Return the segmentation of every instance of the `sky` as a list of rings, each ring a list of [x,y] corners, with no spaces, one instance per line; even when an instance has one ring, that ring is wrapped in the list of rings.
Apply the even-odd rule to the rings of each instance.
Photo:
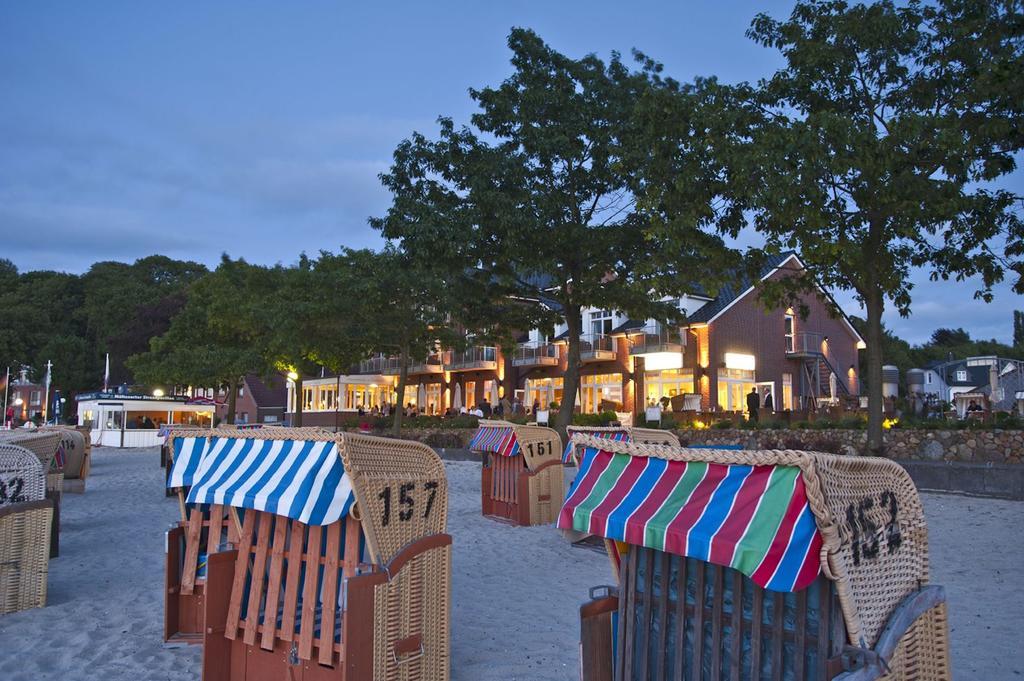
[[[0,252],[22,270],[49,269],[80,273],[99,260],[131,261],[155,253],[214,264],[223,252],[258,263],[295,262],[300,252],[381,246],[366,218],[384,214],[390,199],[378,180],[396,145],[414,131],[434,134],[438,115],[466,123],[474,108],[466,89],[499,83],[511,73],[506,38],[513,25],[532,28],[555,48],[573,57],[639,49],[665,64],[665,73],[681,80],[712,73],[727,82],[758,80],[781,66],[781,56],[748,40],[743,33],[757,12],[786,17],[793,3],[775,1],[579,2],[340,2],[187,1],[164,3],[111,0],[97,2],[5,2],[0,8]],[[888,313],[885,324],[910,342],[924,342],[938,326],[965,326],[975,338],[1010,340],[1012,310],[1024,305],[1004,284],[990,305],[974,300],[972,283],[931,283],[923,272],[915,275],[914,312],[908,320]],[[862,314],[850,295],[834,292],[847,314]],[[1010,180],[1023,190],[1020,171]]]

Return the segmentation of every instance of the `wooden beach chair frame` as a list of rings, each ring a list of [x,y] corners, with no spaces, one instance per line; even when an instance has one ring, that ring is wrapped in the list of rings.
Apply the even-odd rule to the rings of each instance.
[[[54,500],[45,496],[45,468],[34,453],[18,445],[0,442],[0,615],[36,607],[44,607],[46,603],[49,553]]]
[[[449,672],[450,623],[451,537],[445,533],[448,501],[444,466],[431,448],[418,443],[346,433],[336,434],[318,430],[280,428],[214,434],[237,439],[333,442],[350,481],[355,502],[348,514],[326,526],[312,525],[268,512],[245,508],[235,547],[208,555],[201,620],[203,629],[203,679],[237,681],[270,678],[303,680],[380,681],[396,679],[447,680]],[[277,603],[272,621],[260,621],[267,614],[266,603]]]
[[[65,460],[62,469],[63,475],[61,491],[71,493],[83,493],[85,489],[85,482],[90,470],[90,461],[91,445],[87,436],[77,429],[70,426],[46,426],[37,432],[54,432],[59,434],[61,438],[59,448]]]
[[[813,677],[804,666],[803,652],[793,657],[792,677],[852,681],[879,679],[946,680],[950,678],[948,631],[944,588],[929,584],[927,528],[916,488],[903,468],[890,460],[866,457],[847,457],[800,451],[735,451],[656,447],[579,436],[574,446],[639,457],[748,466],[798,466],[821,541],[820,572],[808,589],[786,594],[761,588],[738,571],[699,560],[605,540],[619,586],[592,589],[591,600],[580,607],[582,681],[623,681],[636,678],[678,679],[683,674],[681,639],[666,641],[667,613],[677,612],[675,630],[711,631],[710,647],[704,634],[694,638],[689,664],[710,666],[712,678],[754,679],[781,678],[782,667],[765,677],[760,672],[761,650],[770,651],[772,663],[785,659],[782,651],[814,649],[817,661]],[[669,563],[678,571],[679,593],[693,592],[671,603],[666,589],[651,588],[655,562],[667,580]],[[664,624],[653,641],[647,638],[645,624],[658,619]],[[750,602],[753,615],[727,605],[722,603]],[[673,645],[675,669],[660,668]],[[766,612],[791,614],[792,619],[772,620]],[[745,658],[740,641],[757,641]],[[653,648],[652,657],[638,652]],[[808,635],[809,621],[818,623]],[[732,650],[723,650],[728,639]]]
[[[481,506],[483,515],[524,526],[548,524],[556,521],[564,494],[561,471],[561,439],[553,429],[534,425],[521,425],[495,420],[480,420],[477,435],[487,429],[510,429],[520,452],[512,456],[476,449],[484,456],[481,478]]]

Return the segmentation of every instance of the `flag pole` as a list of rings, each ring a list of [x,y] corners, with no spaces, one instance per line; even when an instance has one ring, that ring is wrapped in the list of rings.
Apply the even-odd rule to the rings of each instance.
[[[109,353],[110,352],[106,353],[106,358],[104,375],[103,392],[107,392],[109,388],[108,386],[109,378],[110,367],[109,360]]]
[[[3,409],[2,422],[5,428],[7,425],[7,407],[9,390],[10,374],[10,367],[7,365],[6,372],[6,376],[4,386]]]

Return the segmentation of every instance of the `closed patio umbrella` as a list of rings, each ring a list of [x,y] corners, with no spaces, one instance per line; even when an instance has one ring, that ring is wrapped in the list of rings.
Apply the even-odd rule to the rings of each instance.
[[[419,387],[417,398],[417,408],[420,413],[426,413],[427,406],[426,401],[427,401],[425,385],[421,383]]]
[[[490,402],[493,408],[497,405],[499,401],[497,381],[491,381],[491,388]]]
[[[452,403],[452,409],[457,412],[461,409],[463,405],[462,396],[461,384],[456,384],[454,389],[454,393]]]

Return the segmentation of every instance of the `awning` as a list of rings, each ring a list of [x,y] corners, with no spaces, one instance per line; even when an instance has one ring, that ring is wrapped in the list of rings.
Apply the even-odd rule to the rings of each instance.
[[[264,511],[288,517],[310,525],[327,525],[346,515],[355,500],[350,479],[345,471],[335,441],[265,440],[250,438],[210,438],[208,449],[202,458],[186,501],[193,504],[219,504]]]
[[[598,430],[589,430],[585,429],[573,429],[569,434],[570,436],[562,455],[562,464],[569,464],[574,463],[575,459],[573,455],[574,445],[571,435],[576,432],[599,438],[609,438],[615,441],[630,442],[630,435],[628,431],[624,429],[620,430],[610,430],[606,429]]]
[[[172,442],[173,450],[172,467],[166,483],[168,488],[189,487],[194,484],[194,478],[207,445],[208,437],[175,437]]]
[[[819,573],[822,541],[807,499],[800,469],[794,466],[758,466],[676,461],[658,458],[615,454],[588,447],[558,520],[558,527],[594,534],[625,543],[652,548],[737,569],[763,588],[779,591],[797,591],[809,585]]]
[[[521,453],[519,444],[515,435],[514,428],[510,427],[479,427],[469,443],[469,449],[474,451],[495,453],[504,456],[515,456]]]

